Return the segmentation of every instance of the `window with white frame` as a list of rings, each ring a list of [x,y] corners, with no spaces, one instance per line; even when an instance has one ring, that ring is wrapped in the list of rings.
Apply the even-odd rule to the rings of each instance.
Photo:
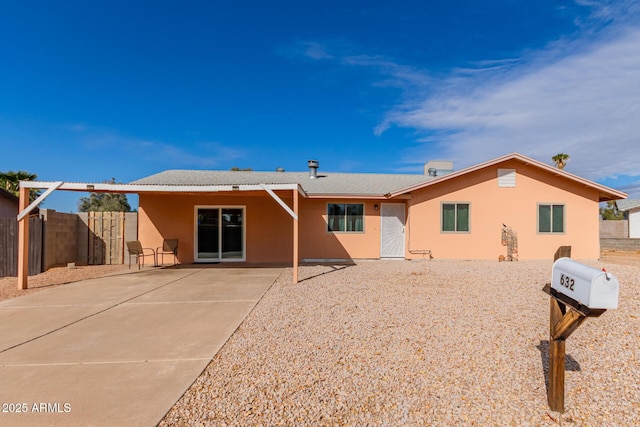
[[[441,232],[470,232],[470,203],[441,203]]]
[[[560,204],[538,204],[538,233],[564,233],[565,228],[564,221],[565,214],[564,211],[564,205]]]
[[[327,231],[332,232],[363,232],[364,228],[364,204],[331,203],[327,205]]]

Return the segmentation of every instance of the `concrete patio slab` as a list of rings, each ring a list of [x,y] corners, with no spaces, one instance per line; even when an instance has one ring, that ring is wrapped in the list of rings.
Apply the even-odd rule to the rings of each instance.
[[[34,306],[38,307],[49,306],[60,306],[106,304],[117,304],[182,278],[195,274],[195,271],[183,270],[157,270],[145,272],[108,276],[68,284],[50,289],[45,292],[39,292],[0,302],[0,310],[5,307],[21,307]],[[91,292],[94,287],[98,292]]]
[[[125,304],[91,317],[4,353],[0,353],[0,364],[6,365],[38,364],[55,363],[59,364],[78,363],[106,363],[153,360],[169,360],[187,358],[211,358],[219,348],[216,343],[232,334],[242,319],[248,314],[255,304],[254,300],[239,302],[167,303]]]
[[[93,314],[111,307],[111,305],[104,304],[102,305],[78,306],[58,306],[50,307],[46,306],[40,307],[35,306],[11,307],[0,307],[0,352],[47,334]]]
[[[194,268],[152,270],[79,282],[0,303],[0,324],[7,336],[0,339],[0,374],[2,379],[0,402],[14,404],[12,413],[0,412],[0,425],[127,425],[154,426],[198,376],[280,274],[282,269]],[[27,409],[21,413],[15,413],[16,408]]]
[[[0,413],[0,426],[154,426],[182,395],[208,363],[210,359],[149,362],[52,365],[41,365],[0,367],[2,382],[0,398],[2,402],[26,405],[26,412],[10,412]]]
[[[254,300],[264,294],[268,276],[256,276],[240,278],[236,277],[230,277],[228,281],[214,280],[210,282],[199,282],[197,277],[193,277],[193,283],[178,283],[173,286],[160,289],[154,292],[143,295],[135,299],[132,303],[154,302],[173,301],[171,302],[204,301],[247,300]]]

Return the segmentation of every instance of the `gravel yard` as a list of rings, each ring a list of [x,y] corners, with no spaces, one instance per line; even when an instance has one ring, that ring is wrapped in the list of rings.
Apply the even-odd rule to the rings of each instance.
[[[640,421],[640,266],[587,262],[617,275],[621,283],[620,307],[588,320],[567,340],[565,412],[562,416],[547,409],[545,384],[549,322],[549,297],[540,290],[550,280],[552,261],[523,261],[512,263],[434,260],[420,262],[398,261],[363,262],[350,266],[305,266],[300,269],[301,284],[291,285],[291,271],[287,269],[201,375],[159,425],[267,426],[276,425],[314,426],[319,425],[389,426],[414,425],[543,426],[547,425],[608,426],[630,426]]]

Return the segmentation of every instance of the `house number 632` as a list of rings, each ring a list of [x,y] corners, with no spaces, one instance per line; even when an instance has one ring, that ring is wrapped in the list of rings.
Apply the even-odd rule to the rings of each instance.
[[[561,274],[560,280],[560,284],[568,289],[573,291],[574,289],[575,280],[569,276],[565,275],[566,274]]]

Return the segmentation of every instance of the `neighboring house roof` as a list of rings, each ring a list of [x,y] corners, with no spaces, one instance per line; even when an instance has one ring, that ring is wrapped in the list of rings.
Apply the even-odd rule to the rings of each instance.
[[[308,196],[321,195],[381,196],[400,188],[405,187],[435,179],[429,175],[408,174],[378,174],[356,173],[330,173],[318,172],[318,178],[311,179],[307,172],[263,172],[241,171],[175,170],[168,170],[133,182],[130,184],[161,185],[232,185],[281,184],[299,184]]]
[[[618,200],[616,203],[619,211],[627,211],[636,208],[640,208],[640,199],[627,199],[623,200]]]
[[[17,215],[19,208],[19,198],[10,192],[0,188],[0,218],[13,217]],[[2,251],[0,249],[0,254]]]
[[[13,201],[14,201],[17,203],[19,202],[19,198],[12,193],[4,189],[0,188],[0,197]]]

